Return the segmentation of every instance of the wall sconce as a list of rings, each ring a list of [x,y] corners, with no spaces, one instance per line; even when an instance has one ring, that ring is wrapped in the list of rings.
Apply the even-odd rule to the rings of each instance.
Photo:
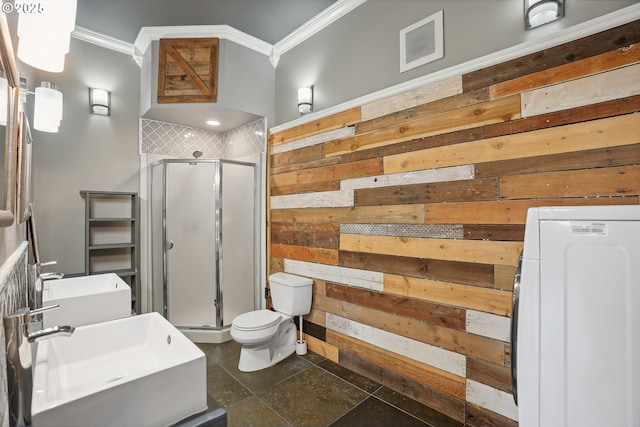
[[[564,0],[524,0],[525,12],[525,29],[528,30],[562,18],[564,15]]]
[[[90,111],[92,114],[108,116],[110,115],[111,101],[111,92],[101,89],[89,88],[89,97]]]
[[[42,82],[40,87],[35,88],[34,123],[34,128],[41,131],[53,133],[57,133],[61,122],[63,110],[63,95],[58,89],[57,85],[49,82]]]
[[[307,114],[313,111],[313,87],[304,87],[298,89],[298,110],[302,115]]]
[[[25,11],[19,14],[17,31],[19,39],[17,53],[18,58],[27,64],[39,69],[50,72],[61,72],[64,68],[65,57],[69,50],[71,33],[75,27],[77,0],[39,0],[34,10]],[[16,3],[16,12],[21,12],[17,8]]]

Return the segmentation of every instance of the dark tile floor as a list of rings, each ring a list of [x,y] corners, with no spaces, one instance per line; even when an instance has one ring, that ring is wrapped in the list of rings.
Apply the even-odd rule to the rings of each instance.
[[[209,395],[228,411],[228,427],[252,426],[259,427],[355,427],[364,426],[425,427],[462,427],[461,423],[366,378],[312,352],[304,356],[294,355],[268,369],[250,373],[241,372],[237,369],[240,347],[236,342],[231,341],[223,344],[197,344],[207,354],[207,382]]]

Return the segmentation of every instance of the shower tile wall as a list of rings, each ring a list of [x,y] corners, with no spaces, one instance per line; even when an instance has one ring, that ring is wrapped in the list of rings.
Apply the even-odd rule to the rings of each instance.
[[[264,153],[266,149],[266,119],[261,119],[227,132],[217,132],[152,120],[142,119],[142,129],[140,153],[177,158],[193,158],[194,151],[201,151],[204,158],[222,158],[231,160],[244,158],[259,153]]]
[[[228,131],[225,135],[226,149],[225,158],[230,159],[240,159],[245,158],[257,153],[262,153],[266,152],[266,123],[264,119],[260,119],[236,129]]]
[[[18,248],[0,268],[0,314],[3,318],[15,312],[20,308],[27,306],[27,242],[23,242]],[[4,331],[4,326],[0,330],[0,341],[2,350],[0,352],[0,379],[1,383],[0,392],[0,425],[3,427],[9,426],[8,396],[6,372],[6,349]]]

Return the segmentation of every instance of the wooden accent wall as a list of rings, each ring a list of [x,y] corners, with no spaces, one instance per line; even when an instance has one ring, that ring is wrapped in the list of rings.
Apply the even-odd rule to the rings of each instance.
[[[527,208],[538,206],[638,204],[640,193],[640,44],[640,20],[589,37],[373,103],[271,135],[270,140],[270,272],[285,271],[314,278],[313,311],[304,319],[309,348],[394,390],[430,406],[469,426],[517,426],[517,409],[511,396],[509,328],[514,269],[522,246]]]

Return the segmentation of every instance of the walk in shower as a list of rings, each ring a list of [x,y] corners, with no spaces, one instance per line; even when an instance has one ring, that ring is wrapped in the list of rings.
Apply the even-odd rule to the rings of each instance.
[[[152,277],[152,309],[161,313],[173,324],[194,341],[207,342],[221,342],[227,339],[229,326],[236,316],[260,307],[259,283],[260,263],[260,182],[259,167],[253,163],[216,159],[165,159],[151,164],[151,192],[150,196]]]

